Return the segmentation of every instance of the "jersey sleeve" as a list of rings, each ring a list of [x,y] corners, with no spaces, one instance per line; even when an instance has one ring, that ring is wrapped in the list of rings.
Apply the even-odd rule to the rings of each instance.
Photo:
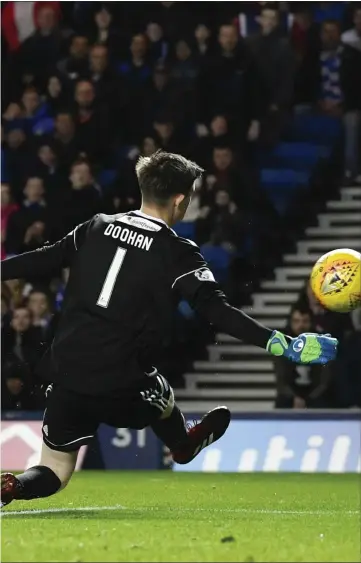
[[[35,274],[36,276],[49,275],[57,272],[63,268],[70,266],[77,252],[85,240],[91,220],[78,226],[59,241],[51,245],[46,245],[34,251],[27,252],[1,261],[1,278],[3,281],[11,279],[27,278]]]
[[[220,330],[238,339],[265,349],[272,333],[271,329],[262,325],[238,309],[229,304],[225,295],[216,281],[212,272],[195,244],[185,239],[178,239],[177,249],[172,256],[172,288],[181,294],[197,312]]]
[[[172,280],[172,289],[179,291],[182,296],[196,309],[199,304],[199,299],[204,299],[207,295],[211,295],[215,292],[224,295],[215,279],[213,274],[200,252],[198,246],[194,243],[185,239],[178,239],[179,243],[177,249],[172,258],[173,265]]]

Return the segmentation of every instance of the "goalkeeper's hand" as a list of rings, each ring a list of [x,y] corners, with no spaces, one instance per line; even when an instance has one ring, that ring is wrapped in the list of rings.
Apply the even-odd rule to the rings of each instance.
[[[295,338],[286,337],[284,334],[276,330],[274,330],[267,344],[267,351],[276,356],[282,356],[296,363],[303,364],[325,364],[334,359],[337,353],[338,340],[328,335],[320,335],[313,333],[304,333]]]

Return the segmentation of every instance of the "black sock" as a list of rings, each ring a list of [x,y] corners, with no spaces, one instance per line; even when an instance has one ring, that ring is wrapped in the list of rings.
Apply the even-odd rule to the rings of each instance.
[[[25,471],[23,474],[17,475],[17,478],[20,483],[18,498],[29,500],[36,498],[41,498],[50,496],[56,493],[61,486],[61,481],[51,469],[45,466],[34,466]]]
[[[151,426],[155,433],[170,450],[174,449],[185,442],[186,442],[188,437],[184,417],[175,403],[172,413],[168,418],[159,420]]]

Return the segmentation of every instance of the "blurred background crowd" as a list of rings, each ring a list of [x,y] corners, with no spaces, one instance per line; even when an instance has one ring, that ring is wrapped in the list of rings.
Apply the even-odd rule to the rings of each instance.
[[[245,305],[261,280],[268,277],[284,252],[340,185],[360,184],[361,46],[361,5],[356,2],[42,2],[2,2],[1,259],[42,246],[47,241],[55,241],[98,212],[117,213],[136,208],[141,204],[133,167],[139,155],[149,155],[159,148],[180,153],[197,161],[207,171],[183,223],[176,226],[177,233],[197,241],[234,304]],[[1,295],[2,343],[2,409],[40,409],[43,403],[42,393],[34,391],[34,366],[53,336],[67,280],[66,270],[51,279],[39,279],[35,270],[31,279],[3,283]],[[291,311],[287,329],[289,334],[315,330],[339,337],[345,350],[342,363],[334,370],[351,374],[329,395],[333,375],[326,370],[303,374],[281,361],[275,364],[278,394],[275,406],[284,408],[361,406],[360,370],[356,351],[360,343],[360,323],[355,316],[328,313],[318,304],[306,287]],[[175,342],[165,359],[166,376],[181,385],[181,376],[212,338],[212,331],[195,318],[187,303],[181,303],[175,315]],[[302,133],[307,122],[314,135],[326,135],[329,143],[328,162],[321,162],[315,175],[301,162],[297,171],[272,166],[281,159],[280,143]],[[282,183],[296,188],[289,199]],[[300,197],[298,187],[306,185]]]

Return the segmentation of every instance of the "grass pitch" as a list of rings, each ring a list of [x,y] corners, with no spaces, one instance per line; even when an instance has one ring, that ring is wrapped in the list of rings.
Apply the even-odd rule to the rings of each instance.
[[[208,562],[315,561],[352,562],[361,561],[360,532],[360,475],[210,474],[183,474],[166,471],[158,472],[92,472],[84,471],[75,475],[67,489],[52,498],[27,502],[13,502],[2,514],[2,562],[62,561],[67,562],[115,561],[122,562]]]

